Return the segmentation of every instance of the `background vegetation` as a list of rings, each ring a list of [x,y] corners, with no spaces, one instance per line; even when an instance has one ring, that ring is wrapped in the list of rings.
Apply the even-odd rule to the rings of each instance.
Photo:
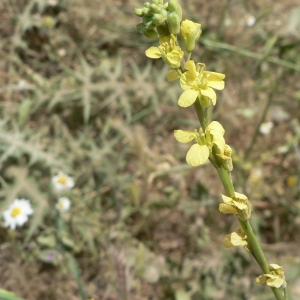
[[[155,43],[135,31],[135,25],[140,21],[133,14],[134,8],[142,6],[142,2],[135,0],[2,0],[0,4],[0,102],[0,156],[1,212],[17,197],[25,197],[33,203],[34,213],[25,227],[14,231],[7,230],[0,222],[0,287],[29,300],[85,299],[89,298],[108,300],[174,299],[178,300],[273,299],[270,289],[256,285],[254,278],[261,273],[253,260],[243,249],[229,250],[220,245],[224,235],[237,228],[233,217],[222,215],[217,211],[223,189],[212,167],[190,168],[185,162],[186,147],[174,141],[173,129],[197,129],[198,123],[193,109],[182,109],[176,106],[181,87],[165,82],[167,70],[160,61],[152,61],[144,56],[145,49]],[[184,0],[184,17],[202,23],[203,31],[194,59],[206,62],[208,70],[226,73],[226,89],[218,94],[219,101],[213,117],[224,124],[227,142],[234,148],[234,166],[233,177],[237,190],[247,194],[252,201],[255,213],[255,227],[260,236],[269,259],[284,266],[292,300],[300,298],[299,228],[300,224],[300,122],[299,118],[300,98],[300,9],[298,0],[279,1],[263,0],[242,1],[234,0]],[[72,208],[58,219],[55,209],[57,196],[51,188],[51,179],[60,170],[75,178],[76,186],[66,194],[72,201]],[[258,133],[260,122],[273,121],[274,127],[268,136]],[[247,25],[253,16],[256,20],[253,26]]]

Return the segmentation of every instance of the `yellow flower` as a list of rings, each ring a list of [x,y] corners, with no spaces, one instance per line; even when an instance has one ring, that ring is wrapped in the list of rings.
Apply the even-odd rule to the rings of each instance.
[[[270,264],[270,274],[263,274],[256,278],[256,282],[260,284],[266,284],[272,287],[278,288],[282,287],[285,288],[287,284],[286,284],[284,272],[282,267],[276,264]]]
[[[188,107],[192,105],[196,100],[199,97],[200,102],[203,107],[206,108],[211,104],[216,105],[216,94],[213,88],[219,90],[224,89],[225,84],[223,80],[226,76],[224,74],[206,71],[204,71],[206,65],[199,63],[195,64],[194,60],[188,60],[184,66],[187,71],[181,75],[180,82],[181,86],[184,91],[181,95],[178,101],[179,106],[184,107]]]
[[[225,214],[233,214],[237,215],[239,219],[244,221],[250,218],[251,214],[251,204],[246,196],[242,194],[235,192],[235,197],[231,198],[224,195],[221,195],[224,202],[224,203],[219,204],[219,211]]]
[[[221,162],[223,166],[227,171],[231,172],[233,169],[232,159],[231,156],[232,150],[230,146],[226,144],[224,150],[224,152],[220,154],[217,154],[217,155],[221,160]]]
[[[197,142],[193,145],[192,145],[188,152],[186,156],[186,160],[189,165],[193,166],[197,166],[203,164],[208,160],[209,154],[209,148],[204,144],[203,139],[202,141],[199,134],[196,129],[193,133],[192,131],[175,130],[174,135],[177,141],[181,143],[188,143],[193,140]]]
[[[175,36],[171,34],[170,36],[165,36],[160,39],[160,46],[156,47],[151,47],[145,51],[146,55],[146,56],[150,58],[157,59],[162,57],[165,63],[171,67],[172,68],[179,68],[183,57],[184,53],[181,49],[177,44],[177,40]]]
[[[246,247],[248,245],[247,238],[241,227],[238,230],[238,232],[234,232],[225,236],[223,240],[223,245],[227,248],[232,248],[236,246],[242,246]]]
[[[223,136],[225,131],[221,124],[216,121],[212,121],[207,127],[204,134],[202,128],[198,134],[197,130],[191,131],[175,130],[174,133],[175,138],[181,143],[188,143],[194,140],[196,143],[192,145],[188,152],[186,156],[186,160],[189,165],[193,166],[197,166],[205,163],[208,159],[213,147],[217,147],[220,151],[224,151],[225,143]]]
[[[181,39],[185,49],[190,52],[194,50],[195,46],[195,42],[197,41],[201,34],[201,24],[195,23],[189,20],[186,20],[181,23],[181,32],[180,30]]]

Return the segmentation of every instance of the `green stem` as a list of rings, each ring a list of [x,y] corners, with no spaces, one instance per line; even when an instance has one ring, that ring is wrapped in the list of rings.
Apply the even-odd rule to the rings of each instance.
[[[251,252],[257,262],[265,274],[270,274],[269,264],[258,241],[248,220],[245,221],[239,220],[242,228],[247,237],[247,241],[250,247]],[[228,171],[221,166],[216,168],[228,196],[233,198],[234,194],[234,188]],[[281,289],[271,287],[272,290],[277,300],[284,300],[283,295]]]
[[[229,197],[233,197],[235,196],[234,191],[235,193],[233,185],[231,181],[231,179],[227,170],[221,166],[217,166],[216,169],[218,173],[223,185],[226,192]]]
[[[247,237],[247,239],[251,253],[265,274],[270,274],[269,264],[258,241],[248,220],[245,221],[239,220],[242,228]],[[224,167],[218,164],[217,160],[213,154],[214,161],[215,161],[214,165],[218,173],[228,197],[235,197],[235,192],[234,187],[231,179],[230,174]],[[204,131],[206,127],[207,117],[206,111],[204,112],[202,108],[199,100],[197,99],[194,104],[198,118]],[[277,300],[282,300],[286,299],[281,290],[277,288],[271,287],[272,290]]]
[[[192,52],[188,52],[187,61],[189,61],[191,57]]]

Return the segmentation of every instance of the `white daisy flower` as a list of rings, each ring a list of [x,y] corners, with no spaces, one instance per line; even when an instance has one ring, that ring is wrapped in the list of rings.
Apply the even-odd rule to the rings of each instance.
[[[274,126],[274,123],[272,122],[266,122],[261,124],[259,129],[260,133],[264,135],[268,135],[271,131],[271,130]]]
[[[57,207],[55,208],[61,212],[67,212],[65,211],[69,210],[70,206],[71,206],[71,202],[69,198],[65,197],[60,197],[62,198],[59,198],[57,202],[55,207]]]
[[[254,16],[250,15],[249,15],[247,16],[246,17],[246,23],[248,27],[250,27],[254,26],[254,25],[256,22],[256,18]]]
[[[52,183],[54,187],[54,188],[57,192],[61,192],[67,190],[68,190],[74,187],[74,179],[65,174],[61,172],[60,172],[52,178]]]
[[[22,199],[15,199],[15,201],[10,205],[8,209],[3,212],[3,216],[5,223],[5,227],[10,227],[10,229],[14,230],[17,226],[22,227],[28,220],[28,216],[32,214],[33,210],[29,201],[30,200]]]

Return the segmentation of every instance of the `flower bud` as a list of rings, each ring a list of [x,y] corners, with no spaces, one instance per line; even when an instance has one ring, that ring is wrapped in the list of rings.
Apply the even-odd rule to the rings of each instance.
[[[157,5],[152,3],[150,6],[150,9],[153,14],[156,13],[158,13],[160,9]]]
[[[156,28],[159,35],[161,37],[165,36],[169,34],[166,29],[165,26],[159,26]]]
[[[148,17],[152,15],[150,9],[149,8],[145,8],[144,6],[143,11],[143,16],[148,16]]]
[[[180,21],[178,16],[176,12],[172,12],[168,15],[167,22],[168,20],[168,25],[170,33],[176,35],[180,32]]]
[[[189,52],[193,51],[195,47],[195,42],[197,41],[201,34],[201,24],[197,23],[195,23],[189,20],[186,20],[181,23],[181,30],[180,35],[181,33],[181,39],[185,49]]]
[[[178,1],[179,0],[170,0],[168,3],[168,11],[171,12],[176,12],[179,18],[180,23],[182,19],[182,10],[180,5]]]
[[[156,31],[154,30],[150,30],[145,29],[142,33],[148,38],[150,39],[154,39],[159,37]]]
[[[154,14],[152,20],[153,23],[157,26],[163,25],[166,19],[167,18],[165,18],[160,14]]]
[[[144,13],[143,11],[145,10],[141,8],[137,8],[139,9],[135,9],[134,14],[135,14],[140,17],[143,17]]]

